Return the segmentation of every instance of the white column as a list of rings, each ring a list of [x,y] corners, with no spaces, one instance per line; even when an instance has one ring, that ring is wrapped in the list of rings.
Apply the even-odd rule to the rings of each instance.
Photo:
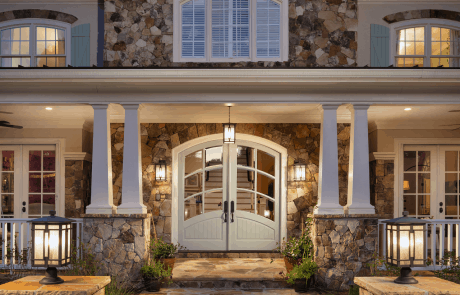
[[[116,208],[113,204],[112,168],[111,147],[110,118],[109,119],[108,108],[109,104],[96,104],[92,106],[94,110],[93,139],[92,164],[91,198],[91,204],[86,209],[86,214],[112,214],[116,213]]]
[[[368,104],[361,104],[359,105],[352,105],[348,107],[351,112],[350,152],[349,159],[348,190],[348,200],[346,208],[349,214],[375,214],[375,208],[370,203],[369,161],[368,132],[368,120],[367,111],[370,105]]]
[[[339,191],[338,168],[338,154],[337,131],[337,109],[341,104],[330,104],[328,105],[322,105],[323,113],[322,111],[321,134],[320,140],[319,171],[318,196],[318,205],[314,210],[314,214],[343,214],[344,212],[343,208],[339,203]]]
[[[141,147],[140,124],[139,118],[141,106],[138,104],[122,104],[125,110],[125,115],[123,157],[122,199],[122,202],[117,209],[118,214],[143,214],[147,213],[147,207],[143,204],[142,179]]]

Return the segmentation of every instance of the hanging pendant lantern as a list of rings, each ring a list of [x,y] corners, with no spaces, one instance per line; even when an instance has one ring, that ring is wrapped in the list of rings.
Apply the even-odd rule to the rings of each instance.
[[[155,175],[156,181],[166,181],[166,161],[164,160],[160,160],[158,164],[155,165],[156,172]]]
[[[229,123],[224,123],[223,126],[223,142],[226,143],[235,143],[236,128],[236,124],[234,123],[230,123],[230,105],[229,107]]]

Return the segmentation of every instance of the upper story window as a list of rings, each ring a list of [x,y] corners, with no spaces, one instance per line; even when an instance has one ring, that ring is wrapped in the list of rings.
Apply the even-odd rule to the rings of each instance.
[[[283,61],[287,60],[288,51],[287,0],[196,0],[182,1],[176,0],[174,22],[174,62],[227,62],[250,61]]]
[[[16,67],[20,66],[27,67],[43,67],[43,65],[50,67],[66,67],[70,62],[70,24],[48,20],[36,20],[26,19],[0,23],[0,46],[1,50],[0,55],[1,63],[1,67]]]
[[[396,41],[394,46],[392,46],[394,63],[397,67],[412,67],[417,65],[421,67],[436,67],[440,66],[447,67],[459,67],[460,55],[459,45],[460,41],[460,23],[446,20],[431,20],[429,21],[421,19],[413,22],[409,25],[394,27],[392,39]]]

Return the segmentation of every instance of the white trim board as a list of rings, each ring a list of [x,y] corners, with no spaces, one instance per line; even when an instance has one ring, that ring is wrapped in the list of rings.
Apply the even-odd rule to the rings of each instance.
[[[59,206],[59,212],[65,215],[65,160],[64,156],[65,150],[65,138],[0,138],[0,144],[5,145],[56,145],[56,157],[59,161],[60,165],[56,168],[56,172],[60,177],[56,177],[56,181],[59,188],[58,198]]]
[[[172,207],[171,238],[171,242],[176,243],[178,242],[178,222],[179,212],[178,195],[179,189],[178,185],[179,153],[189,148],[209,141],[218,140],[223,140],[223,133],[200,137],[186,142],[172,149],[172,179],[171,183],[172,187]],[[272,149],[280,153],[281,164],[280,167],[281,171],[280,180],[281,184],[280,191],[280,208],[281,212],[280,217],[280,242],[287,237],[287,177],[288,170],[287,163],[288,156],[287,153],[287,149],[269,140],[257,136],[237,133],[235,138],[255,142]]]
[[[65,152],[64,154],[64,158],[66,161],[71,160],[83,160],[91,162],[92,160],[92,155],[88,153],[84,152]]]
[[[403,151],[404,145],[460,145],[460,138],[394,138],[394,149],[395,153],[394,172],[394,216],[396,217],[402,214],[398,212],[402,212],[399,207],[399,202],[395,201],[399,199],[399,188],[403,181],[403,174],[399,173],[400,170],[399,167],[402,163],[403,155]]]
[[[395,160],[395,153],[393,152],[371,152],[373,153],[369,153],[369,161],[380,160]]]

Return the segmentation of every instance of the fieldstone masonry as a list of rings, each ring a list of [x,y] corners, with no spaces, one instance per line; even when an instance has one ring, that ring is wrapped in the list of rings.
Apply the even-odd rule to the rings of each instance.
[[[65,163],[65,217],[70,218],[80,218],[80,215],[85,213],[85,207],[90,204],[91,188],[91,162],[80,160],[67,160]]]
[[[313,238],[315,256],[315,260],[319,267],[316,277],[319,284],[330,290],[349,290],[348,282],[353,281],[355,276],[363,276],[370,275],[370,269],[366,264],[371,262],[373,253],[377,250],[378,242],[378,232],[377,228],[379,215],[358,215],[313,215],[313,228],[312,232]]]
[[[256,62],[214,63],[173,63],[173,0],[105,0],[104,66],[107,67],[237,67],[261,68],[266,67],[274,68],[297,67],[353,67],[357,66],[356,62],[358,21],[357,16],[357,0],[289,0],[289,56],[287,62]]]
[[[318,183],[320,124],[243,124],[236,124],[236,132],[258,136],[271,140],[287,148],[288,152],[288,165],[287,222],[288,236],[299,236],[301,232],[300,225],[302,217],[306,220],[307,214],[312,213],[318,197]],[[163,237],[165,241],[170,242],[171,238],[171,208],[172,148],[195,138],[212,134],[222,133],[222,124],[185,124],[175,123],[161,124],[155,123],[149,124],[141,123],[141,143],[143,186],[143,203],[148,207],[148,213],[152,213],[157,237]],[[122,197],[122,181],[123,141],[124,123],[111,124],[113,192],[114,205],[120,205]],[[348,170],[350,135],[350,124],[340,124],[338,126],[339,187],[340,199],[340,205],[346,205],[347,199]],[[295,159],[299,159],[307,165],[306,182],[293,182],[293,165]],[[156,183],[154,165],[161,159],[166,160],[168,173],[167,181]],[[240,257],[252,257],[255,253],[240,253]],[[153,225],[151,234],[153,237]]]
[[[394,218],[394,160],[375,160],[370,162],[370,184],[371,200],[371,204],[375,206],[376,214],[380,215],[385,219],[390,219]]]
[[[441,10],[431,9],[423,9],[421,10],[413,10],[400,12],[388,15],[383,18],[389,24],[401,21],[411,20],[411,19],[434,18],[445,19],[449,20],[460,21],[460,12],[456,11]]]
[[[100,269],[95,275],[108,275],[117,276],[118,281],[130,280],[132,282],[140,279],[140,269],[143,264],[149,257],[148,247],[150,243],[150,234],[151,214],[84,214],[82,216],[84,220],[82,241],[85,245],[89,243],[90,250],[95,256],[95,260],[99,262]]]

